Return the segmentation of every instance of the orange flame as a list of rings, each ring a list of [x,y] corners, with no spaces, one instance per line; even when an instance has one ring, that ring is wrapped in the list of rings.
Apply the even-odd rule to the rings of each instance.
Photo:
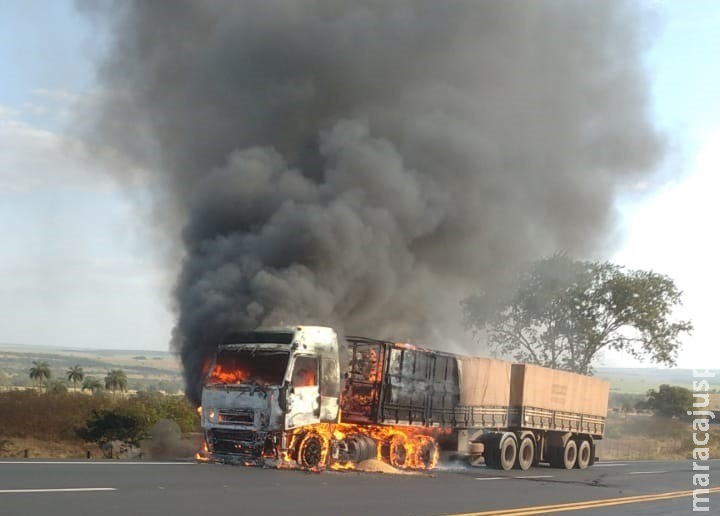
[[[202,445],[200,452],[199,450],[195,455],[196,460],[205,462],[210,460],[210,456],[208,446],[204,439]]]
[[[238,384],[243,382],[249,378],[251,372],[240,369],[225,370],[221,365],[216,365],[211,374],[209,379],[209,383],[217,383]]]
[[[296,372],[293,380],[296,387],[314,386],[317,385],[315,375],[315,371],[311,369],[303,369]]]
[[[316,467],[306,469],[318,471],[327,467],[334,470],[349,470],[356,469],[358,464],[350,461],[330,460],[330,443],[334,440],[341,440],[352,434],[364,435],[372,439],[377,445],[374,459],[387,463],[398,469],[427,470],[436,467],[439,457],[439,448],[434,436],[450,430],[405,427],[399,426],[336,424],[321,423],[296,429],[292,433],[288,451],[283,454],[280,468],[293,467],[296,463],[291,456],[292,451],[299,451],[308,436],[317,436],[323,444],[321,457]],[[296,467],[303,467],[301,463]]]

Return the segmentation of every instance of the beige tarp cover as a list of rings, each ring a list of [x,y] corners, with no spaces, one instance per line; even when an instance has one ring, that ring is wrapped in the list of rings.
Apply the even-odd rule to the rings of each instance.
[[[458,357],[458,362],[460,377],[460,404],[470,406],[508,406],[510,395],[511,363],[489,358]]]
[[[593,377],[526,364],[512,364],[512,373],[511,404],[515,406],[525,405],[531,407],[597,416],[606,417],[609,391],[609,383]]]

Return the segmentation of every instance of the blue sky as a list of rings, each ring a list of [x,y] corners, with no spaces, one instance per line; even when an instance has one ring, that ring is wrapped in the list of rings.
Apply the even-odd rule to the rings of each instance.
[[[172,283],[172,272],[163,267],[154,239],[128,193],[72,146],[72,135],[64,132],[73,106],[93,91],[93,60],[103,45],[103,38],[75,10],[72,1],[0,1],[0,148],[0,237],[4,243],[0,255],[0,343],[48,344],[61,346],[148,349],[166,349],[173,321],[167,293]],[[647,55],[656,123],[668,134],[676,152],[659,173],[657,182],[618,202],[622,239],[617,251],[606,257],[629,267],[651,269],[671,275],[685,292],[685,306],[680,315],[694,319],[697,332],[687,339],[678,364],[683,367],[711,365],[720,368],[720,348],[715,330],[717,295],[720,290],[717,269],[720,259],[713,227],[720,217],[715,198],[720,189],[720,70],[715,64],[720,53],[720,2],[709,0],[642,1],[657,23],[657,36],[653,38]],[[608,365],[629,364],[624,356],[608,354],[603,358]]]

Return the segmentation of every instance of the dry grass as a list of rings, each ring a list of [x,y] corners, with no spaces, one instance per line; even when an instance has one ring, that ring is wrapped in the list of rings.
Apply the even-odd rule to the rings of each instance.
[[[162,434],[155,435],[155,441],[147,443],[146,455],[167,455],[176,453],[183,457],[192,455],[199,445],[192,439],[181,438],[181,429],[186,432],[193,432],[199,424],[197,413],[183,397],[147,394],[132,396],[92,396],[79,393],[66,393],[62,394],[42,393],[32,390],[0,391],[0,457],[50,458],[87,458],[88,450],[93,457],[101,457],[100,451],[96,443],[85,443],[79,438],[78,429],[83,428],[94,410],[114,410],[125,413],[131,413],[150,428],[160,420],[173,419],[177,428],[177,439],[171,440]]]
[[[652,416],[630,415],[624,416],[611,415],[608,419],[608,424],[605,438],[598,443],[597,455],[603,460],[640,460],[685,459],[690,458],[693,450],[696,446],[693,442],[693,430],[690,421],[672,420]],[[711,425],[710,432],[710,440],[707,446],[710,450],[710,457],[720,457],[720,425]]]
[[[43,458],[72,459],[87,458],[88,451],[92,457],[96,457],[101,455],[94,444],[89,444],[79,440],[50,441],[32,438],[0,438],[0,457],[7,458]]]

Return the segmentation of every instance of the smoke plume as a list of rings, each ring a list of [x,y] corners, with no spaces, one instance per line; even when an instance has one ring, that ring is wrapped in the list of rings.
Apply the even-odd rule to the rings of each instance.
[[[178,318],[172,342],[183,360],[190,399],[197,402],[199,369],[227,328],[318,322],[350,333],[415,341],[428,347],[456,349],[463,340],[459,301],[471,292],[491,289],[516,264],[562,249],[579,256],[593,256],[609,245],[614,228],[613,202],[619,193],[651,172],[663,155],[664,143],[649,121],[647,82],[642,65],[643,40],[649,31],[636,3],[553,1],[352,1],[219,0],[208,2],[116,2],[94,13],[109,24],[112,36],[98,75],[104,91],[89,138],[150,171],[145,183],[154,189],[156,224],[181,241],[184,256],[175,291]]]

